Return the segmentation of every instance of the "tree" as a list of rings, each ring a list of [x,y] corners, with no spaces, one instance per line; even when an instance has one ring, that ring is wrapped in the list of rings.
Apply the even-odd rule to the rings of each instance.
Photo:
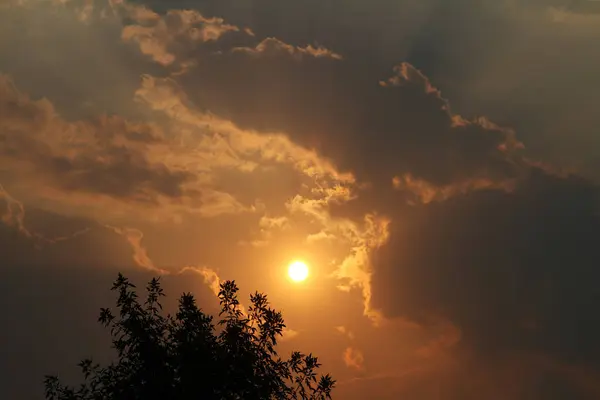
[[[111,289],[118,293],[117,306],[119,313],[116,317],[109,308],[101,309],[99,320],[111,333],[113,346],[117,354],[116,361],[104,367],[87,359],[79,363],[85,381],[77,388],[64,385],[56,376],[45,376],[45,394],[47,400],[171,400],[196,399],[209,400],[330,399],[335,382],[329,374],[317,377],[317,370],[320,366],[317,357],[293,351],[289,359],[280,359],[276,350],[277,338],[282,335],[285,325],[281,313],[270,308],[266,296],[257,292],[250,296],[250,306],[244,312],[238,300],[238,288],[234,281],[227,281],[220,285],[219,297],[221,308],[220,321],[215,325],[211,316],[203,313],[190,293],[181,295],[176,316],[162,314],[161,298],[164,294],[157,277],[147,284],[147,299],[142,303],[138,297],[135,286],[120,273]]]

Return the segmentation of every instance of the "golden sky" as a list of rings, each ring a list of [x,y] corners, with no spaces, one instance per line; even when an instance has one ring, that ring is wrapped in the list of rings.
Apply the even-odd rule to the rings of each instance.
[[[161,274],[172,306],[178,293],[192,290],[207,311],[216,309],[215,289],[222,280],[234,278],[244,292],[265,291],[276,308],[283,310],[288,327],[280,349],[315,352],[338,381],[334,399],[481,400],[600,399],[600,273],[600,227],[597,184],[600,155],[600,7],[595,2],[558,0],[343,0],[197,0],[0,0],[0,294],[7,328],[1,331],[0,398],[41,399],[43,374],[55,372],[70,378],[77,362],[91,353],[106,358],[106,338],[95,322],[98,308],[113,303],[108,288],[119,270],[139,284]],[[306,281],[294,282],[287,277],[289,262],[303,260],[310,270]]]

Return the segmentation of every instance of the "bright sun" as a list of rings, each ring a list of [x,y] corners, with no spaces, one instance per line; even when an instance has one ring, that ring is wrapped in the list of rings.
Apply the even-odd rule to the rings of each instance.
[[[304,281],[308,277],[309,271],[308,267],[305,262],[299,261],[294,261],[289,264],[288,270],[288,274],[291,279],[296,282]]]

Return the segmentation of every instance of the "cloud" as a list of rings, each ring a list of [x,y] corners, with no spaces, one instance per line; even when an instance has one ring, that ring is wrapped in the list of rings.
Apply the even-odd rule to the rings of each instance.
[[[474,2],[466,1],[445,13],[441,10],[431,16],[430,23],[435,29],[424,28],[417,36],[408,58],[436,82],[453,101],[455,108],[462,113],[485,115],[500,123],[512,125],[531,151],[553,161],[583,169],[597,177],[592,166],[598,157],[594,131],[599,121],[593,113],[593,107],[598,101],[594,72],[600,65],[600,58],[584,56],[590,53],[600,37],[598,15],[584,10],[595,2],[587,1],[542,1],[481,3],[477,7],[478,18],[473,18]],[[571,62],[586,57],[586,62]]]
[[[117,117],[102,117],[93,121],[68,122],[60,118],[49,101],[45,99],[33,100],[16,89],[8,77],[0,77],[0,114],[3,120],[0,126],[1,140],[0,154],[5,166],[19,165],[23,175],[49,183],[68,192],[75,191],[104,194],[115,198],[144,202],[154,202],[158,196],[177,197],[183,194],[182,185],[191,178],[185,171],[171,171],[163,165],[149,162],[144,153],[145,147],[160,144],[160,133],[157,127],[147,124],[134,124]]]
[[[141,242],[143,238],[143,233],[137,229],[129,228],[122,228],[107,226],[107,228],[124,237],[131,246],[133,250],[133,258],[136,264],[141,267],[159,274],[166,274],[168,271],[157,268],[154,263],[147,254],[147,250],[142,246]]]
[[[347,347],[343,354],[343,359],[345,363],[349,368],[353,368],[359,370],[363,369],[364,358],[360,350],[351,347]]]
[[[290,45],[281,41],[276,38],[271,37],[265,39],[254,47],[254,48],[242,47],[233,48],[232,51],[244,53],[251,56],[262,57],[279,57],[283,54],[289,56],[294,59],[300,61],[307,57],[318,58],[328,58],[336,60],[340,60],[344,59],[341,55],[321,46],[317,47],[314,47],[310,45],[303,47]]]
[[[186,65],[194,59],[184,59],[186,54],[195,50],[199,43],[217,41],[224,35],[231,32],[237,32],[241,30],[236,26],[227,24],[220,18],[206,18],[194,10],[170,10],[165,15],[160,15],[142,6],[134,6],[124,2],[122,10],[134,23],[123,27],[122,34],[122,39],[127,42],[135,42],[142,53],[149,56],[156,62],[164,66],[170,66],[176,62],[182,66]]]
[[[600,35],[598,16],[591,8],[597,8],[594,1],[543,0],[486,2],[463,0],[451,4],[437,0],[416,1],[404,0],[392,3],[382,0],[370,1],[367,11],[362,1],[335,1],[328,3],[311,2],[296,4],[292,1],[266,0],[255,6],[207,2],[199,2],[196,7],[207,15],[218,15],[233,23],[251,27],[257,38],[275,37],[293,45],[318,42],[342,55],[366,76],[379,76],[400,60],[405,60],[426,74],[452,100],[455,111],[464,115],[485,115],[502,125],[514,127],[532,152],[563,164],[577,166],[594,175],[598,158],[595,128],[598,124],[594,104],[598,104],[597,85],[593,75],[600,66],[600,58],[592,56]],[[151,6],[159,10],[177,7],[177,3],[153,1]],[[327,107],[331,113],[334,108],[330,103]],[[327,82],[321,87],[330,87]]]
[[[413,178],[409,173],[401,177],[393,177],[392,182],[394,189],[414,194],[416,202],[427,203],[434,201],[441,201],[446,200],[457,195],[469,193],[473,191],[489,189],[496,189],[508,191],[513,190],[515,181],[511,179],[499,182],[495,182],[489,179],[483,178],[473,179],[446,185],[439,187],[431,184],[423,180]]]
[[[282,55],[276,59],[269,57],[250,57],[238,52],[234,54],[223,54],[208,59],[200,66],[176,78],[177,82],[188,91],[189,100],[201,107],[207,107],[216,114],[225,116],[242,128],[264,132],[275,131],[285,132],[297,143],[316,150],[342,171],[350,171],[362,181],[389,178],[388,183],[394,175],[408,173],[437,185],[475,178],[505,179],[518,175],[518,167],[512,159],[512,154],[523,146],[515,139],[513,132],[490,123],[485,118],[470,120],[451,113],[448,103],[423,75],[408,63],[400,64],[394,71],[394,75],[378,87],[376,79],[368,79],[354,65],[343,61],[318,58],[307,59],[300,63],[292,62]],[[235,68],[242,68],[247,74],[234,74]]]
[[[0,301],[12,305],[3,313],[3,321],[13,329],[0,331],[0,340],[8,345],[0,361],[0,366],[8,371],[0,377],[0,392],[4,398],[25,396],[34,399],[43,398],[43,392],[40,388],[40,378],[49,373],[59,373],[65,380],[78,379],[77,363],[84,357],[90,356],[102,363],[111,361],[110,335],[96,322],[100,307],[115,306],[114,294],[109,288],[120,270],[140,288],[152,278],[153,274],[128,262],[131,257],[129,249],[121,248],[124,241],[108,229],[94,229],[85,235],[38,249],[33,248],[31,240],[4,230],[0,223],[0,276]],[[175,311],[177,295],[183,291],[193,292],[202,308],[211,314],[218,308],[212,294],[200,279],[190,275],[178,276],[172,275],[162,277],[161,282],[168,296],[163,303],[167,312]],[[70,229],[79,224],[68,218],[55,216],[58,223]],[[30,216],[36,215],[37,224],[44,220],[36,210],[28,208],[26,213]],[[61,229],[54,225],[53,231]]]
[[[179,273],[192,272],[197,273],[203,277],[205,284],[207,284],[215,296],[218,296],[220,291],[221,280],[218,275],[216,271],[206,267],[199,268],[195,267],[184,267]]]
[[[156,124],[131,122],[117,116],[101,116],[95,119],[71,122],[62,118],[47,99],[33,100],[17,89],[9,78],[5,76],[0,80],[0,161],[5,169],[15,173],[7,184],[21,188],[21,194],[30,201],[45,202],[46,206],[51,202],[69,202],[78,212],[90,216],[111,215],[105,211],[108,206],[116,215],[143,209],[150,210],[157,216],[161,207],[168,207],[171,218],[182,212],[194,213],[208,217],[229,213],[252,211],[252,206],[241,205],[231,194],[216,189],[210,185],[210,168],[226,161],[226,149],[210,150],[211,142],[198,143],[198,147],[190,151],[182,147],[180,137]],[[202,162],[195,150],[205,146],[213,153],[214,161]],[[232,160],[242,168],[243,160]],[[179,152],[180,159],[172,157]],[[188,159],[196,164],[187,164]]]
[[[576,177],[562,178],[535,171],[532,176],[509,193],[492,190],[473,193],[442,202],[409,207],[398,205],[390,226],[389,240],[373,256],[372,305],[387,317],[402,316],[428,325],[437,318],[447,318],[460,333],[447,343],[483,362],[490,362],[508,352],[544,354],[559,363],[592,365],[596,368],[599,355],[595,339],[600,330],[600,321],[595,312],[598,290],[592,283],[597,275],[594,266],[598,263],[597,243],[600,226],[597,211],[598,187]]]
[[[344,398],[507,399],[597,398],[595,379],[600,368],[597,273],[599,228],[597,184],[547,161],[594,155],[596,116],[597,15],[561,1],[508,2],[372,1],[297,2],[268,0],[259,2],[144,2],[67,2],[63,4],[28,2],[0,16],[0,69],[11,73],[0,80],[0,217],[18,232],[6,250],[13,265],[102,264],[134,266],[184,282],[194,273],[212,301],[222,280],[231,277],[264,290],[285,307],[295,329],[286,333],[287,345],[305,344],[324,351],[324,360],[342,377]],[[289,259],[303,257],[313,266],[314,280],[305,287],[285,287],[279,274]],[[88,233],[30,252],[32,237],[67,237],[89,225]]]
[[[250,171],[254,169],[258,160],[264,163],[273,162],[285,164],[290,163],[300,171],[310,176],[329,176],[341,182],[353,182],[352,175],[339,173],[329,162],[310,150],[294,143],[281,132],[274,131],[262,133],[254,130],[244,130],[231,121],[209,112],[201,112],[194,107],[189,90],[173,79],[164,79],[144,75],[141,88],[136,93],[136,100],[156,111],[163,113],[180,125],[183,140],[187,139],[194,131],[204,133],[204,141],[200,141],[197,146],[209,154],[194,154],[203,158],[212,156],[209,162]],[[213,154],[218,150],[217,157]]]
[[[72,239],[89,232],[91,228],[87,227],[76,230],[63,235],[55,235],[48,237],[41,233],[30,230],[25,223],[25,208],[22,202],[16,199],[0,184],[0,200],[4,201],[5,211],[0,216],[0,221],[9,227],[15,229],[21,235],[32,242],[38,250],[45,245],[49,245]]]
[[[350,339],[352,339],[354,338],[354,334],[345,327],[343,326],[337,326],[335,329],[341,334],[346,336]]]
[[[539,168],[537,164],[524,157],[525,149],[513,130],[500,126],[483,117],[468,118],[453,112],[450,103],[422,72],[407,62],[397,64],[389,78],[364,77],[365,70],[343,60],[309,58],[293,63],[283,54],[264,57],[246,52],[223,53],[207,59],[204,64],[174,78],[180,88],[185,88],[188,100],[232,121],[239,128],[264,134],[274,131],[286,132],[294,142],[314,149],[339,169],[354,174],[357,184],[340,206],[328,200],[294,196],[288,203],[288,211],[309,217],[324,227],[310,238],[333,236],[348,238],[351,249],[334,274],[343,290],[358,288],[364,300],[364,313],[380,323],[384,318],[406,318],[426,327],[445,319],[448,332],[418,349],[420,357],[440,357],[440,353],[477,354],[470,362],[482,363],[484,357],[500,356],[503,351],[548,354],[561,363],[582,362],[599,356],[576,354],[575,342],[559,322],[574,319],[572,311],[552,314],[548,305],[551,293],[564,293],[564,308],[593,299],[595,291],[590,287],[573,294],[557,263],[577,262],[577,276],[594,276],[589,268],[597,257],[583,246],[595,233],[594,185],[574,176]],[[560,243],[559,226],[570,226],[572,239]],[[594,332],[596,322],[584,318],[571,322]],[[554,289],[545,289],[535,280],[552,281]],[[246,75],[234,75],[234,67],[250,72]],[[547,319],[545,329],[532,320]],[[368,215],[364,228],[356,222]],[[518,300],[505,301],[509,293]]]
[[[420,357],[427,358],[439,358],[442,353],[452,350],[456,345],[458,345],[461,339],[461,331],[454,325],[446,323],[447,324],[442,324],[442,332],[432,340],[416,350],[416,354]]]
[[[16,228],[18,232],[30,238],[33,235],[27,229],[24,224],[24,219],[25,211],[22,203],[15,199],[0,185],[0,197],[3,201],[5,206],[5,210],[2,214],[0,219],[5,224]]]

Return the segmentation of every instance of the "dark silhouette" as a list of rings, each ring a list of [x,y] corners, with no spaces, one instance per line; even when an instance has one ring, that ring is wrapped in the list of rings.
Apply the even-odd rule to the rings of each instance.
[[[111,330],[113,346],[117,352],[117,360],[108,366],[101,366],[88,359],[79,364],[85,379],[83,384],[76,388],[63,385],[56,376],[47,376],[45,380],[46,398],[60,400],[143,400],[155,399],[168,400],[180,399],[257,400],[280,399],[330,399],[335,382],[329,374],[317,378],[316,370],[321,366],[315,356],[293,352],[288,360],[281,360],[274,348],[285,326],[281,313],[270,308],[266,295],[256,293],[250,296],[251,304],[245,313],[241,308],[237,296],[238,288],[234,281],[225,281],[220,287],[221,320],[214,326],[212,317],[204,313],[197,307],[194,297],[188,293],[181,296],[176,316],[162,316],[160,299],[164,294],[157,277],[147,284],[147,300],[141,304],[133,284],[120,273],[112,288],[118,292],[117,306],[119,313],[117,317],[108,309],[101,309],[99,321]]]

